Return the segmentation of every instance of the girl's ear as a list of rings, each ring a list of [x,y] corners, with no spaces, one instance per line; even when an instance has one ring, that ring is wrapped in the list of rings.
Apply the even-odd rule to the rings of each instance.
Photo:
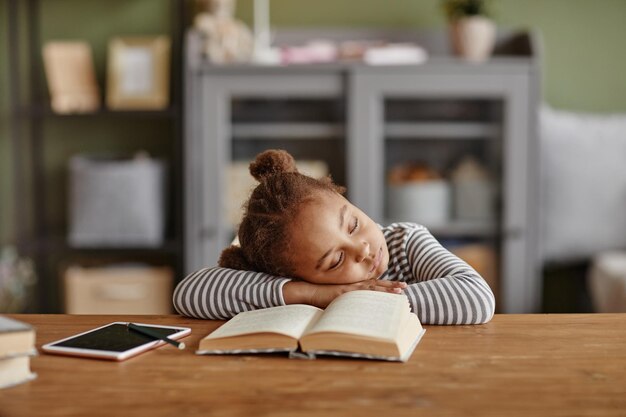
[[[219,259],[218,264],[220,267],[240,270],[252,270],[250,265],[245,258],[243,251],[239,246],[232,245],[224,250],[222,252]]]

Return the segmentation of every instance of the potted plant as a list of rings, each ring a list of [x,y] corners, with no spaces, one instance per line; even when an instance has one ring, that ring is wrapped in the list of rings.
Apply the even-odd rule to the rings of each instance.
[[[443,0],[443,7],[450,25],[450,35],[453,49],[455,54],[470,61],[479,62],[486,60],[491,54],[495,42],[496,28],[494,23],[489,17],[486,0]]]
[[[33,261],[29,258],[19,257],[17,251],[14,247],[8,246],[0,249],[0,313],[23,313],[30,307],[37,279]]]

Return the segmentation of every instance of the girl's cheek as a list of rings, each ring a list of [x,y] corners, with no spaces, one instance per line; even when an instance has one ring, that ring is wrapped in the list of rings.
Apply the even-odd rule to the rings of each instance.
[[[339,278],[339,280],[343,281],[343,282],[348,284],[354,282],[353,279],[353,274],[351,269],[346,268],[344,270]]]
[[[367,271],[362,267],[363,263],[359,265],[354,265],[350,272],[351,282],[354,282],[353,283],[362,281],[368,279],[368,271]]]

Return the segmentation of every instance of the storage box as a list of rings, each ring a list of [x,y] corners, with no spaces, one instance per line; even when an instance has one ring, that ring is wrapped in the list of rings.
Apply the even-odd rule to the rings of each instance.
[[[415,222],[429,227],[446,225],[450,219],[451,194],[448,182],[444,180],[429,180],[423,181],[410,182],[399,184],[392,184],[389,186],[388,203],[388,212],[392,221],[406,221]]]
[[[154,267],[122,266],[115,266],[92,268],[86,268],[78,266],[71,266],[64,272],[65,298],[65,313],[70,314],[172,314],[173,272],[170,267]]]
[[[98,159],[81,156],[76,156],[70,159],[69,210],[69,244],[78,247],[111,246],[124,247],[141,246],[152,247],[161,245],[164,239],[165,199],[164,184],[165,170],[163,162],[146,157],[139,157],[132,159]]]
[[[488,180],[461,180],[452,182],[454,206],[454,217],[459,220],[467,220],[486,221],[493,220],[495,216],[494,203],[494,186]]]
[[[490,175],[484,164],[471,155],[466,155],[457,165],[450,174],[452,184],[454,205],[454,217],[459,220],[480,221],[484,221],[493,220],[495,215],[495,185],[490,179]]]
[[[592,260],[588,275],[589,286],[595,311],[599,313],[622,313],[626,312],[626,252],[613,251],[597,254]]]
[[[487,244],[475,243],[469,243],[462,245],[456,246],[449,248],[451,252],[466,262],[479,274],[484,278],[496,296],[496,301],[498,301],[499,285],[497,256],[493,248]]]

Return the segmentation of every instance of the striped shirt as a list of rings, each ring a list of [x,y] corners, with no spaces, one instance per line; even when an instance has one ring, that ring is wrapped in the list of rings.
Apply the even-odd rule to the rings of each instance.
[[[495,298],[488,284],[473,268],[443,247],[424,226],[411,223],[395,223],[382,229],[390,253],[388,269],[380,279],[406,282],[408,285],[404,291],[414,312],[423,324],[476,324],[488,322],[494,314]],[[281,287],[291,279],[252,271],[243,271],[217,267],[202,269],[191,274],[178,284],[174,292],[173,303],[178,313],[191,317],[209,319],[228,319],[240,312],[276,306],[285,305]]]

